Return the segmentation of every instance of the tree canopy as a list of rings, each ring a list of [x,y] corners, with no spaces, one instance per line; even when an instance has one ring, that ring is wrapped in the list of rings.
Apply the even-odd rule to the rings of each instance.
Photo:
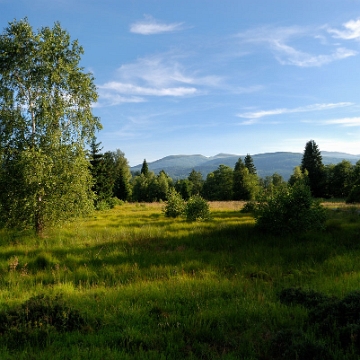
[[[244,162],[246,167],[249,171],[250,174],[256,175],[257,171],[252,158],[250,154],[247,154],[244,159]]]
[[[322,158],[321,153],[317,145],[314,140],[310,140],[310,141],[306,143],[305,148],[302,159],[301,165],[301,169],[304,174],[306,170],[308,174],[309,185],[311,190],[312,195],[316,197],[321,197],[324,193],[324,183],[325,179],[324,166],[322,162]]]
[[[86,157],[85,147],[92,138],[96,130],[101,128],[100,120],[93,116],[91,106],[97,99],[96,88],[91,75],[83,71],[79,64],[83,50],[76,40],[71,42],[69,34],[61,28],[60,23],[55,23],[53,28],[45,27],[35,32],[26,20],[11,22],[0,37],[0,153],[1,157],[0,184],[2,188],[0,196],[2,221],[9,225],[33,227],[39,234],[46,224],[55,222],[89,212],[92,206],[91,176],[88,169],[89,163]]]

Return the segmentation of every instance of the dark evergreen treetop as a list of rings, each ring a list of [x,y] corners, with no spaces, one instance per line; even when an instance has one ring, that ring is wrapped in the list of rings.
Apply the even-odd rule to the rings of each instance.
[[[189,173],[188,179],[191,184],[191,195],[199,195],[201,194],[204,182],[202,173],[193,169],[190,174]]]
[[[91,142],[90,147],[91,165],[90,170],[93,177],[94,183],[92,189],[96,195],[95,204],[97,207],[99,203],[103,201],[109,204],[113,195],[113,191],[115,180],[115,166],[113,157],[111,152],[101,153],[102,148],[100,146],[102,142],[96,143],[96,137],[94,136]]]
[[[117,198],[125,201],[126,200],[130,199],[131,195],[131,186],[130,182],[132,177],[129,165],[124,153],[120,150],[118,148],[115,152],[111,152],[114,164],[115,170],[114,194]]]
[[[101,143],[102,142],[97,143],[96,140],[98,139],[94,136],[91,141],[90,146],[90,163],[94,166],[103,156],[102,152],[101,154],[102,147],[100,147]]]
[[[255,165],[254,165],[252,157],[251,158],[250,154],[247,154],[244,159],[245,165],[248,169],[250,174],[254,174],[254,176],[257,172]]]
[[[314,140],[309,140],[311,141],[307,142],[305,148],[301,164],[301,169],[304,173],[305,169],[310,173],[311,172],[318,171],[318,170],[323,168],[322,157],[321,153],[318,146],[315,142]]]
[[[238,171],[242,170],[246,167],[241,157],[240,157],[235,164],[234,171]]]
[[[142,175],[147,176],[149,172],[148,163],[147,165],[146,159],[144,159],[141,170],[141,174],[144,174]]]
[[[308,176],[310,188],[313,196],[317,197],[321,197],[324,193],[324,185],[325,177],[324,166],[322,162],[322,156],[318,146],[317,145],[314,140],[309,140],[311,141],[307,142],[305,148],[301,164],[301,170],[303,173],[308,172]]]

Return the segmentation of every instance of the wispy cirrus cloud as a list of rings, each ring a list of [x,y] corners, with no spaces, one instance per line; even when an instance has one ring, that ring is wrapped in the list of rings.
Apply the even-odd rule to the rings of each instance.
[[[166,87],[158,88],[142,86],[139,86],[127,83],[124,83],[113,81],[98,87],[101,89],[105,89],[109,91],[114,91],[118,93],[124,93],[132,95],[153,96],[180,96],[191,95],[196,93],[197,89],[193,87]]]
[[[346,29],[340,30],[329,28],[328,31],[331,34],[333,34],[333,37],[341,39],[350,40],[360,40],[360,18],[356,20],[351,20],[343,24],[343,27]]]
[[[321,124],[326,125],[339,125],[345,127],[360,127],[360,117],[345,117],[347,118],[343,118],[327,120],[320,121]]]
[[[150,97],[182,97],[198,95],[207,91],[208,88],[220,86],[223,80],[221,77],[212,75],[201,76],[198,72],[194,71],[190,72],[180,63],[176,57],[177,56],[163,55],[152,56],[140,59],[132,63],[122,65],[117,71],[115,79],[98,86],[100,98],[100,103],[108,106],[115,105],[126,102],[139,102],[146,101]]]
[[[331,48],[329,53],[325,54],[315,54],[298,49],[291,43],[298,39],[306,37],[321,43],[324,45],[326,43],[324,40],[326,34],[321,34],[325,30],[321,28],[316,29],[295,26],[291,27],[265,27],[249,30],[238,35],[244,42],[256,44],[266,44],[271,51],[273,52],[276,59],[283,65],[292,65],[300,67],[316,67],[325,65],[337,60],[345,59],[358,53],[352,49],[348,49],[342,46],[337,46],[335,49]]]
[[[236,115],[239,117],[249,119],[253,119],[253,120],[268,116],[279,115],[293,113],[306,112],[326,110],[342,107],[350,106],[354,104],[350,102],[340,102],[338,103],[330,103],[314,104],[306,106],[289,109],[290,108],[281,108],[269,110],[262,110],[251,112],[247,112]],[[247,120],[245,124],[251,123],[255,123],[255,121],[251,121]]]
[[[158,21],[152,17],[147,15],[144,20],[136,22],[130,25],[130,32],[143,35],[150,35],[166,33],[182,30],[183,28],[183,22],[175,23],[163,23]]]
[[[135,79],[144,83],[151,84],[156,87],[160,87],[169,86],[176,83],[191,85],[195,84],[199,85],[216,86],[222,81],[222,78],[218,76],[200,76],[195,72],[189,73],[183,65],[178,60],[176,55],[168,54],[159,54],[161,55],[150,56],[139,59],[132,63],[122,65],[117,71],[117,76],[121,78],[121,79],[134,81]]]
[[[113,106],[126,103],[139,103],[147,101],[142,97],[136,96],[124,96],[115,93],[106,89],[100,89],[98,86],[98,92],[99,90],[100,97],[99,101],[93,104],[92,107],[95,108],[99,108],[109,106]]]
[[[345,59],[345,58],[356,55],[356,52],[352,50],[340,47],[330,54],[324,55],[325,54],[318,55],[314,55],[297,50],[294,48],[282,43],[278,42],[273,42],[272,46],[277,52],[276,57],[279,62],[284,65],[293,65],[301,67],[313,67],[325,65],[337,60]]]

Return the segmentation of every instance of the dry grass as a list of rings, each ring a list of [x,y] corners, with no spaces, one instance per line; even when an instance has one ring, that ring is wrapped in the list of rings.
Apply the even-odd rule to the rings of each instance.
[[[241,210],[246,203],[246,201],[209,201],[210,209],[210,210],[221,211],[237,211]],[[143,202],[145,203],[139,203],[134,206],[139,207],[141,207],[149,209],[154,209],[154,210],[158,209],[160,210],[165,206],[165,202],[157,202],[147,203]]]
[[[321,203],[325,208],[336,210],[343,210],[356,209],[360,210],[360,204],[348,204],[342,201],[343,202],[335,201],[326,201]]]
[[[241,210],[246,202],[247,201],[212,201],[214,202],[209,202],[210,206],[210,210],[225,211],[237,211]]]

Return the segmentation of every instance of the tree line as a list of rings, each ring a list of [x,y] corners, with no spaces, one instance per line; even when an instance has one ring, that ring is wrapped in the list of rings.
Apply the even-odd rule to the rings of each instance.
[[[111,204],[112,196],[124,201],[148,202],[167,201],[170,189],[175,189],[185,201],[195,195],[199,195],[208,201],[254,200],[264,197],[270,197],[281,189],[301,182],[309,186],[312,196],[318,198],[343,198],[350,202],[359,201],[360,175],[360,160],[354,165],[345,159],[337,164],[327,165],[323,164],[320,150],[315,141],[311,140],[306,143],[301,163],[294,170],[289,180],[285,181],[278,173],[263,178],[259,177],[251,155],[247,154],[244,159],[240,157],[235,164],[234,168],[221,164],[215,171],[209,173],[204,180],[202,173],[193,169],[187,178],[175,181],[163,170],[157,175],[149,169],[145,159],[140,172],[132,174],[123,153],[119,150],[99,155],[93,148],[92,156],[96,161],[92,159],[92,171],[95,181],[94,191],[97,195],[97,199]],[[114,191],[109,191],[112,187]]]

